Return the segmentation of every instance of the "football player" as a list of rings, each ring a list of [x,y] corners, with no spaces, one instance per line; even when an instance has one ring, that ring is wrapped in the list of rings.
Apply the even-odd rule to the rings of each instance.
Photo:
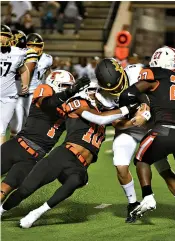
[[[24,61],[26,57],[26,51],[17,47],[13,46],[11,46],[11,41],[12,33],[9,27],[5,25],[1,25],[1,32],[0,41],[1,53],[0,51],[1,59],[0,67],[1,83],[1,87],[0,106],[0,110],[3,115],[1,115],[0,126],[0,135],[1,141],[0,139],[1,145],[4,141],[5,143],[6,138],[5,136],[7,127],[13,115],[16,103],[18,97],[17,93],[17,89],[15,80],[15,76],[17,71],[19,72],[21,78],[22,88],[22,93],[25,94],[28,92],[29,76],[29,71],[27,67],[24,63]]]
[[[133,155],[136,150],[137,145],[150,128],[148,124],[142,127],[134,127],[134,121],[132,129],[126,126],[127,130],[121,126],[120,127],[120,122],[113,125],[116,127],[114,142],[113,143],[113,151],[114,155],[113,160],[114,165],[116,168],[118,179],[123,189],[128,200],[127,215],[126,222],[130,223],[136,221],[135,217],[130,215],[130,213],[139,203],[137,202],[133,179],[129,170],[129,166]],[[131,85],[137,82],[139,74],[142,68],[141,65],[130,65],[124,69],[117,63],[115,59],[108,58],[103,60],[97,65],[96,72],[96,76],[99,84],[104,91],[104,92],[95,94],[99,100],[104,105],[109,108],[114,108],[116,105],[119,106],[119,97],[121,93]],[[167,161],[162,160],[162,161],[157,162],[155,166],[160,174],[166,181],[170,190],[175,194],[175,186],[173,180],[175,177],[174,173],[171,171],[170,166]],[[132,93],[131,89],[127,94],[126,98],[129,104],[135,104],[135,93]],[[149,116],[146,115],[150,112],[145,112],[142,120],[149,120]],[[123,105],[122,101],[120,101],[120,105]],[[170,175],[174,177],[170,180]]]
[[[83,186],[87,183],[88,179],[87,169],[90,164],[97,161],[99,149],[105,137],[105,124],[111,123],[111,122],[128,114],[130,110],[126,106],[116,110],[101,112],[98,108],[98,103],[95,97],[95,93],[98,87],[96,83],[91,83],[89,87],[75,96],[71,98],[65,103],[62,105],[62,109],[66,114],[66,121],[65,119],[67,134],[64,143],[60,146],[55,148],[48,156],[35,165],[35,166],[18,189],[14,192],[10,196],[1,207],[0,212],[2,213],[18,205],[21,201],[29,196],[42,186],[51,182],[58,178],[62,185],[49,200],[37,209],[29,213],[26,217],[21,220],[21,226],[24,228],[29,228],[41,215],[61,202],[73,194],[76,189]]]
[[[36,53],[37,55],[37,62],[35,67],[32,73],[28,94],[25,95],[21,94],[18,100],[15,113],[16,117],[13,121],[12,125],[13,135],[16,135],[21,129],[24,124],[29,113],[29,110],[31,102],[33,97],[33,93],[39,84],[44,83],[44,78],[51,72],[50,68],[52,64],[52,56],[43,52],[44,47],[44,43],[42,37],[37,33],[32,33],[27,36],[26,44],[28,49],[31,51],[27,61],[30,62],[35,62],[36,60]],[[32,52],[35,51],[35,54]]]
[[[75,94],[81,88],[90,81],[86,78],[78,80],[76,84],[73,76],[68,72],[63,70],[59,70],[51,73],[46,80],[46,84],[42,84],[38,86],[34,92],[34,94],[28,118],[26,124],[22,130],[17,134],[17,136],[3,144],[1,148],[1,174],[9,173],[7,175],[1,184],[1,201],[3,201],[8,194],[19,186],[30,171],[37,162],[44,157],[46,153],[50,151],[58,140],[65,128],[64,121],[64,112],[58,108],[50,108],[43,111],[40,107],[39,101],[44,99],[50,96],[54,96],[54,92],[56,97],[61,99],[57,101],[57,105],[61,105],[63,101]],[[67,89],[65,88],[70,87]]]
[[[33,73],[38,61],[38,56],[37,52],[33,49],[31,48],[27,48],[27,39],[25,34],[20,30],[12,30],[12,38],[11,42],[12,46],[14,46],[18,47],[22,49],[25,49],[26,53],[27,57],[26,55],[25,63],[28,68],[30,75],[30,80],[32,79]],[[9,125],[11,133],[11,137],[15,136],[21,129],[21,128],[23,121],[24,109],[21,103],[22,100],[20,96],[17,101],[14,113]],[[16,85],[18,89],[18,94],[23,97],[27,97],[29,94],[22,95],[21,90],[21,83],[19,74],[17,72],[16,77]]]
[[[175,158],[175,75],[174,71],[175,67],[175,49],[165,46],[165,47],[157,49],[151,58],[150,67],[142,69],[139,75],[139,79],[140,81],[133,86],[129,87],[122,95],[127,95],[131,90],[135,89],[135,94],[136,98],[141,93],[147,93],[149,98],[152,115],[154,120],[154,124],[152,128],[142,139],[134,161],[136,165],[137,170],[137,174],[139,179],[142,190],[142,195],[143,199],[139,206],[132,212],[133,215],[140,216],[145,212],[156,208],[156,203],[152,189],[151,184],[152,175],[150,166],[161,159],[166,158],[169,154],[173,154]],[[173,181],[175,185],[175,177]]]

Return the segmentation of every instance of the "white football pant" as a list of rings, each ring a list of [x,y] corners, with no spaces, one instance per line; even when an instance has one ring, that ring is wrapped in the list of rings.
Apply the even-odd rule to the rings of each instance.
[[[25,123],[27,118],[29,114],[29,111],[33,96],[33,94],[31,94],[27,97],[19,97],[19,99],[18,99],[14,113],[14,114],[10,123],[10,129],[12,133],[16,133],[17,134],[22,128]]]
[[[0,134],[1,136],[5,136],[6,134],[6,132],[8,125],[10,122],[14,113],[16,104],[16,100],[8,102],[8,99],[7,99],[2,100],[1,98],[0,103]]]

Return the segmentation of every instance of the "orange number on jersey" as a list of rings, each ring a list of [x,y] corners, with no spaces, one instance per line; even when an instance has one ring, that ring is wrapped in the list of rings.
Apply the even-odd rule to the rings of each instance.
[[[57,130],[60,125],[61,124],[55,123],[53,127],[51,127],[47,134],[48,137],[53,138],[55,135],[56,128]]]
[[[41,88],[40,90],[39,97],[43,96],[44,90],[44,88]]]
[[[99,149],[103,140],[105,138],[104,134],[105,136],[105,131],[103,126],[98,126],[98,129],[96,133],[93,132],[95,132],[94,128],[95,130],[95,124],[92,124],[92,127],[89,128],[88,132],[84,135],[82,139],[87,142],[90,143],[92,143],[92,145]]]
[[[139,80],[143,79],[147,79],[148,72],[144,72],[140,74],[138,78]]]
[[[69,102],[68,104],[71,111],[72,111],[80,107],[81,105],[80,101],[76,99],[77,100],[72,101],[74,102]]]
[[[175,85],[172,85],[170,88],[170,100],[175,100]]]

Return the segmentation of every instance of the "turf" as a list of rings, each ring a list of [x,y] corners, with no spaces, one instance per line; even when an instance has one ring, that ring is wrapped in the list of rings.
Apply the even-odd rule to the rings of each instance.
[[[174,227],[175,221],[175,200],[168,190],[164,182],[153,167],[153,187],[157,203],[157,210],[149,213],[139,220],[134,224],[125,224],[124,220],[126,213],[126,200],[116,178],[115,170],[112,164],[112,154],[108,154],[104,151],[111,149],[112,141],[106,141],[103,145],[100,152],[98,162],[89,167],[89,184],[83,188],[78,190],[67,200],[63,202],[55,208],[42,216],[35,224],[33,228],[25,230],[19,228],[19,219],[24,216],[31,210],[39,206],[53,194],[55,190],[60,184],[56,181],[42,188],[30,197],[24,201],[16,208],[10,211],[4,215],[2,223],[2,241],[49,241],[80,241],[143,241],[171,241],[175,240],[175,231]],[[141,194],[139,185],[135,171],[134,165],[131,165],[131,171],[134,177],[136,190],[140,200]],[[105,204],[113,204],[105,208],[101,209],[94,208],[102,203]],[[173,168],[175,168],[175,164],[171,155],[170,160]]]

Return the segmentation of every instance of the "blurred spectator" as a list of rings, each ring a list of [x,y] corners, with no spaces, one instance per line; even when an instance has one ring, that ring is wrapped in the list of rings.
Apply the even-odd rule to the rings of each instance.
[[[75,23],[75,29],[74,34],[78,34],[79,30],[80,30],[81,24],[85,15],[85,11],[84,7],[83,2],[79,1],[80,2],[72,1],[67,1],[69,2],[64,1],[60,1],[60,9],[58,19],[58,32],[61,34],[63,34],[64,30],[63,25],[64,27],[64,23]]]
[[[96,57],[91,58],[90,62],[87,66],[87,74],[91,81],[96,80],[98,79],[96,79],[95,70],[96,66],[100,59],[98,59],[100,58],[96,56]]]
[[[20,23],[22,19],[22,18],[26,13],[30,13],[31,9],[32,11],[32,6],[30,1],[10,1],[7,8],[7,12],[6,17],[4,21],[4,22],[10,26],[14,25],[16,29],[19,29],[20,27]]]
[[[52,71],[59,69],[60,69],[60,58],[58,57],[54,57],[53,59],[53,63],[51,67]]]
[[[79,63],[73,66],[73,71],[72,75],[73,74],[75,78],[80,78],[85,75],[87,75],[87,58],[85,57],[79,57]]]
[[[53,59],[53,63],[51,69],[53,70],[51,71],[58,70],[65,70],[71,72],[72,72],[72,64],[70,59],[64,60],[62,60],[58,57],[54,57]]]
[[[42,6],[43,6],[43,15],[41,19],[41,27],[43,31],[44,34],[46,29],[50,29],[50,33],[53,33],[54,28],[57,18],[56,19],[57,15],[58,9],[60,5],[57,2],[53,1],[46,1],[48,2],[44,2]]]
[[[133,64],[137,64],[141,62],[138,55],[134,53],[133,55],[128,57],[128,64],[133,65]]]
[[[149,64],[149,63],[151,60],[151,56],[144,56],[142,63],[143,63],[144,67],[150,67]]]
[[[72,68],[72,63],[71,59],[68,58],[66,61],[65,59],[64,70],[68,71],[72,73],[73,67]]]
[[[25,14],[22,21],[21,20],[20,29],[21,30],[27,35],[31,33],[34,33],[35,31],[35,30],[32,19],[31,15],[28,13],[26,14]]]

